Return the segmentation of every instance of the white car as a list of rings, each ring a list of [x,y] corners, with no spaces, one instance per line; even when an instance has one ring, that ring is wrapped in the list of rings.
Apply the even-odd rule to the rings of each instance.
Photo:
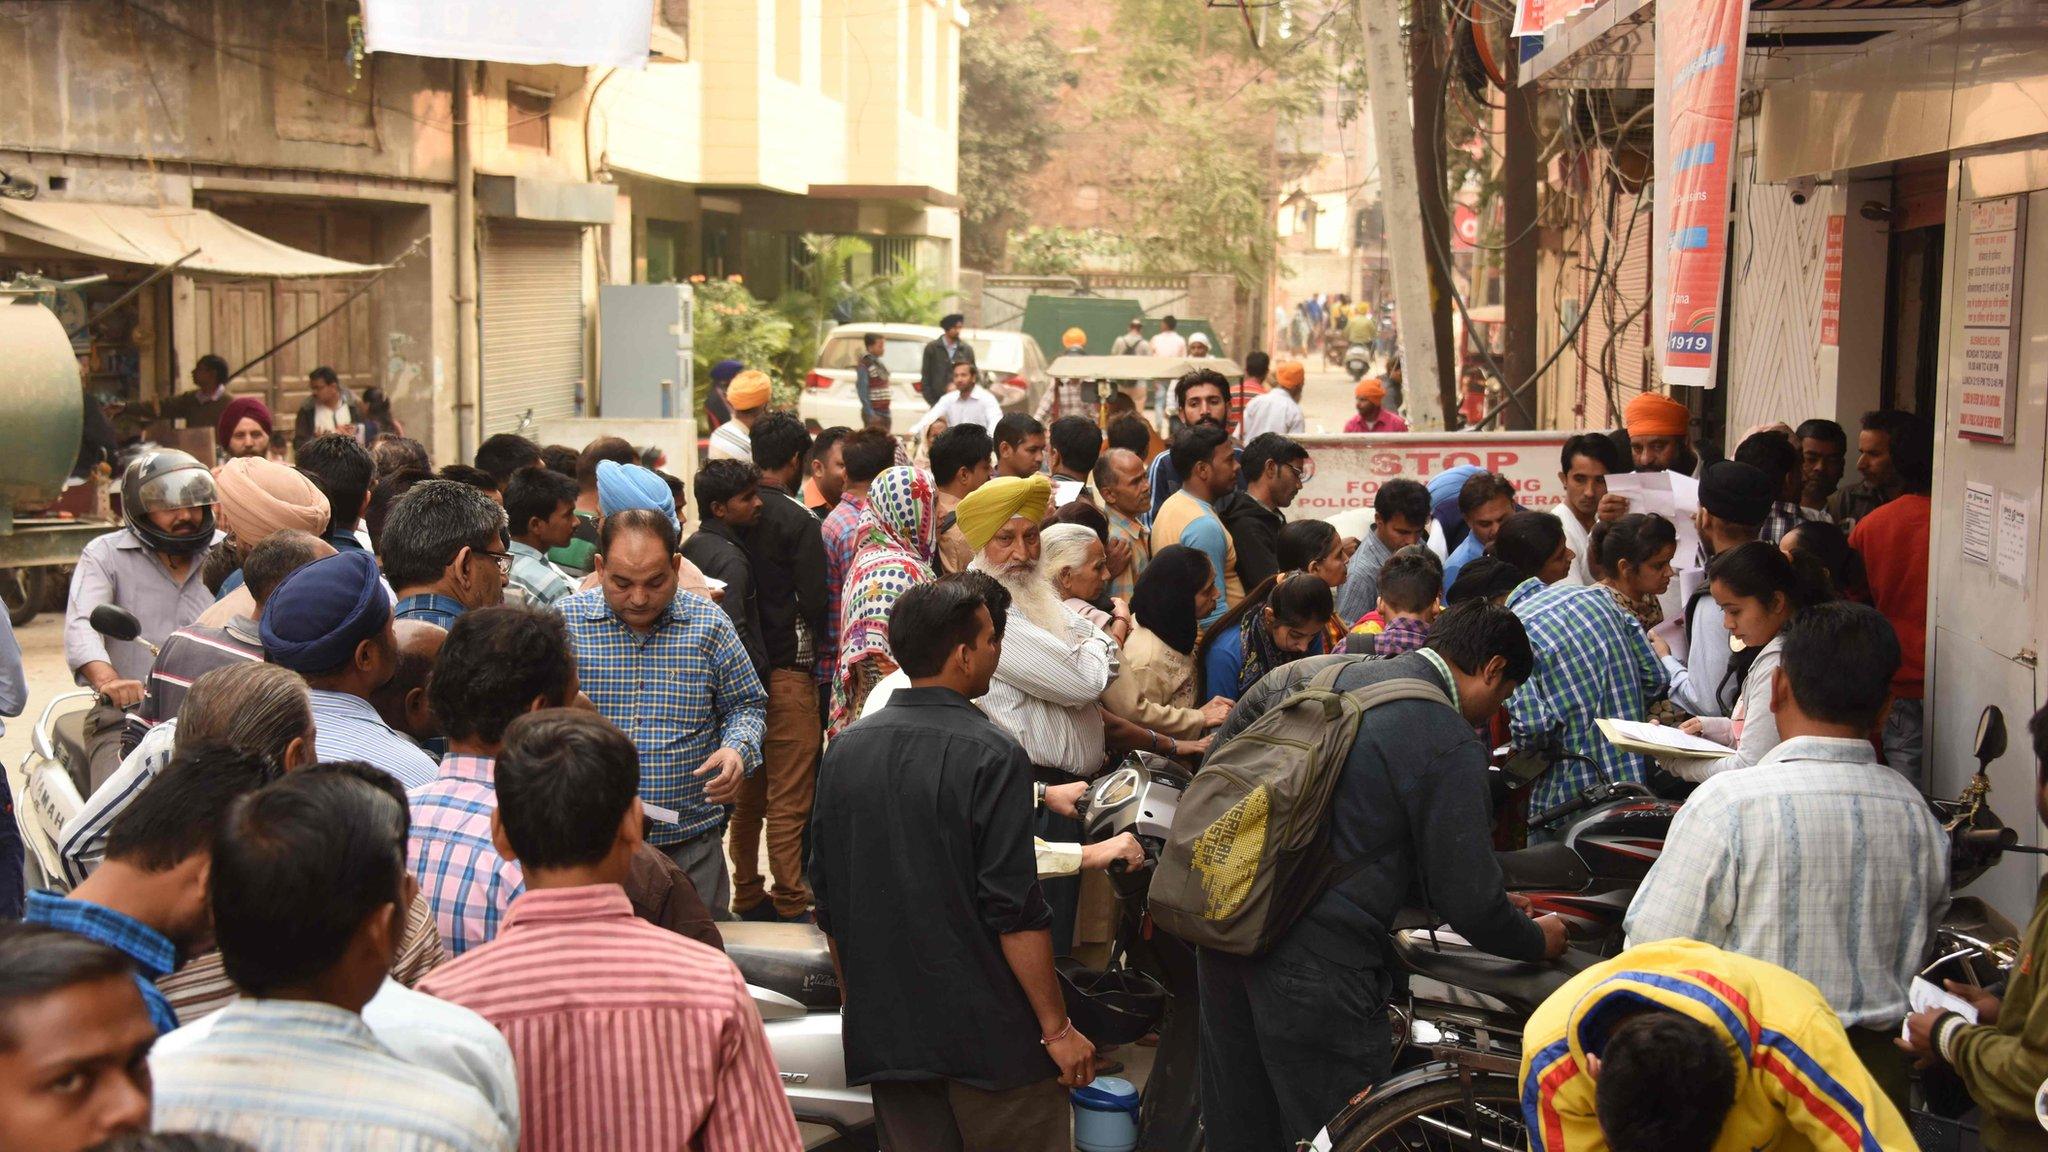
[[[860,426],[860,406],[854,383],[855,369],[868,334],[880,332],[885,339],[881,360],[890,373],[890,420],[893,433],[904,437],[930,408],[920,389],[924,346],[942,334],[936,326],[886,323],[853,323],[836,326],[822,344],[816,366],[807,374],[797,410],[800,418],[821,428]],[[972,349],[985,387],[994,393],[1006,411],[1030,411],[1049,383],[1043,354],[1034,338],[1017,331],[962,329],[962,337]]]

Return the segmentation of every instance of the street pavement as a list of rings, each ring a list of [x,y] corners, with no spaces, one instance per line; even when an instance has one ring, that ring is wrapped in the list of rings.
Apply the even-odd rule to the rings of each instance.
[[[0,755],[8,766],[18,766],[31,748],[30,731],[37,716],[53,696],[75,688],[65,663],[63,649],[63,617],[61,612],[42,612],[24,628],[16,629],[16,636],[22,648],[29,695],[28,705],[20,718],[0,718],[6,730],[0,737]]]

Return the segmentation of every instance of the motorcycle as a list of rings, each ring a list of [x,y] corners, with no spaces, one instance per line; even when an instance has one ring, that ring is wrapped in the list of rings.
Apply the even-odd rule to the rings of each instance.
[[[1371,350],[1366,344],[1352,343],[1346,347],[1343,358],[1344,367],[1354,382],[1362,380],[1370,370]]]
[[[103,697],[89,688],[57,694],[46,704],[31,732],[30,751],[9,774],[8,783],[15,799],[15,818],[24,848],[25,881],[29,890],[43,888],[67,891],[71,885],[58,850],[66,823],[77,816],[94,787],[84,725],[88,708]],[[156,647],[141,639],[140,623],[127,609],[103,603],[88,616],[91,628],[107,638],[143,643],[154,654]]]
[[[1376,1152],[1442,1143],[1499,1149],[1528,1147],[1518,1080],[1521,1029],[1536,1006],[1599,956],[1575,947],[1554,964],[1524,964],[1486,955],[1440,930],[1408,928],[1394,933],[1394,953],[1411,978],[1406,1002],[1395,1007],[1396,1072],[1351,1103],[1309,1145],[1320,1152]],[[2008,851],[2042,852],[2017,846],[2016,835],[1989,810],[1987,767],[2006,752],[2004,716],[1993,706],[1981,717],[1974,751],[1980,768],[1957,801],[1932,801],[1951,837],[1951,888],[1966,887]],[[1989,987],[2019,959],[2018,928],[1980,900],[1958,896],[1938,928],[1930,959],[1919,975],[1938,984],[1945,978]],[[1967,1100],[1934,1100],[1911,1115],[1917,1132],[1948,1136]],[[1608,805],[1646,802],[1625,796],[1610,782],[1588,789],[1580,825],[1601,819],[1606,806],[1588,796],[1605,795]],[[1532,827],[1566,814],[1555,808],[1531,819]],[[1640,850],[1634,835],[1622,837],[1624,845]]]

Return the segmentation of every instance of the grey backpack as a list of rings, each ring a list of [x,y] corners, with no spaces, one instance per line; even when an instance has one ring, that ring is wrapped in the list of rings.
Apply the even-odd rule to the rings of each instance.
[[[1149,888],[1150,913],[1158,927],[1194,945],[1242,956],[1258,956],[1278,941],[1324,890],[1356,873],[1367,861],[1336,862],[1328,848],[1327,823],[1333,795],[1364,715],[1378,705],[1397,700],[1427,700],[1454,707],[1436,683],[1408,676],[1385,680],[1347,692],[1335,689],[1336,679],[1352,661],[1338,661],[1324,668],[1208,756],[1179,802],[1172,827]]]

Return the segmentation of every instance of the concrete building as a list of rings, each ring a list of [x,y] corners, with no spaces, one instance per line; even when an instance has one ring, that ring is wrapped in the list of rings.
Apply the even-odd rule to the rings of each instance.
[[[383,389],[399,422],[443,459],[466,458],[480,437],[534,419],[601,415],[595,316],[600,285],[744,274],[759,295],[778,292],[803,232],[860,233],[887,263],[903,256],[950,284],[957,268],[957,43],[967,15],[959,0],[895,0],[854,10],[845,0],[659,0],[648,68],[638,71],[452,61],[354,51],[344,8],[305,0],[166,0],[155,5],[33,4],[0,30],[0,68],[17,81],[0,117],[0,271],[108,278],[65,297],[98,391],[141,406],[169,396],[202,354],[220,354],[239,372],[231,388],[265,396],[286,426],[306,394],[309,370],[330,364],[352,390]],[[161,248],[203,233],[245,257],[226,273],[200,255],[170,274],[117,238],[122,229],[157,237]]]

